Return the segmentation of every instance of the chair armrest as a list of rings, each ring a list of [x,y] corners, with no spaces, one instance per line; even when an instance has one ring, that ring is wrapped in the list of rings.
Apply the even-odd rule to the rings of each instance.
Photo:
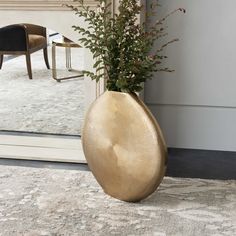
[[[27,49],[27,34],[25,25],[17,24],[15,25],[11,25],[1,28],[0,29],[0,51],[6,51],[4,52],[10,51],[8,52],[19,51],[26,51]]]
[[[44,36],[46,39],[47,34],[46,36],[46,28],[38,25],[30,24],[23,24],[26,28],[28,34],[32,34]]]

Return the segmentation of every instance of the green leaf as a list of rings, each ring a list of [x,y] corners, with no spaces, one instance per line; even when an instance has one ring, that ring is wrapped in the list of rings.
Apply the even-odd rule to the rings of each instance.
[[[102,60],[98,60],[98,62],[97,60],[93,66],[93,68],[95,68],[103,62]]]

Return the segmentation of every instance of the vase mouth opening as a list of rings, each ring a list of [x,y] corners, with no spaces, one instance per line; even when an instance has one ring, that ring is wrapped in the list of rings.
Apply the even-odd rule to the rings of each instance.
[[[119,94],[130,95],[134,95],[139,96],[134,92],[126,92],[116,91],[110,90],[106,90],[105,93],[110,93]]]

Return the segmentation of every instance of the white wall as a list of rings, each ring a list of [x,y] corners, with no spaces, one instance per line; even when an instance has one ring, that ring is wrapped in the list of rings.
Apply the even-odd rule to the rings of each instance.
[[[171,17],[168,21],[168,25],[169,39],[178,37],[181,41],[172,45],[165,51],[169,58],[164,66],[169,66],[176,71],[173,73],[159,73],[155,74],[153,81],[147,82],[145,88],[145,100],[157,118],[164,132],[169,147],[189,148],[236,151],[236,30],[235,26],[236,22],[236,0],[161,0],[162,6],[159,17],[176,8],[183,7],[188,11],[185,15],[178,14]]]

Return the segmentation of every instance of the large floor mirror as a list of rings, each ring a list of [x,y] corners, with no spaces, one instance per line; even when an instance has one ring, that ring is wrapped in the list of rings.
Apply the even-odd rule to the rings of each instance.
[[[67,47],[69,42],[73,45],[77,44],[78,36],[73,32],[72,25],[76,23],[80,23],[80,20],[71,12],[62,5],[65,1],[24,1],[14,1],[7,3],[0,0],[0,27],[7,25],[22,23],[23,22],[37,24],[47,28],[48,55],[50,67],[55,69],[55,62],[56,64],[57,78],[67,78],[62,80],[56,80],[52,69],[48,70],[45,65],[42,50],[37,51],[31,55],[32,75],[34,79],[30,79],[26,68],[25,55],[4,55],[3,65],[0,73],[0,158],[18,158],[36,160],[58,161],[69,162],[85,162],[82,151],[81,142],[81,134],[85,113],[88,106],[99,94],[98,89],[94,82],[89,81],[82,76],[74,78],[66,79],[69,77],[78,75],[83,69],[87,69],[88,65],[92,64],[92,60],[85,49],[81,47]],[[9,18],[12,13],[14,16],[14,20]],[[60,18],[65,19],[58,24]],[[94,1],[88,1],[92,6]]]
[[[4,56],[3,66],[0,72],[0,115],[1,119],[0,126],[0,153],[3,157],[18,158],[36,159],[58,161],[81,162],[81,151],[80,136],[85,114],[85,94],[84,77],[65,79],[59,82],[53,78],[52,69],[48,70],[45,65],[42,51],[31,54],[32,72],[33,79],[29,79],[26,67],[25,56]],[[57,46],[55,59],[57,66],[57,76],[61,78],[66,78],[70,77],[84,69],[84,50],[81,48],[76,48],[70,52],[71,60],[71,70],[66,69],[66,48]],[[63,42],[63,36],[48,29],[49,33],[48,38],[49,43],[48,47],[49,63],[52,67],[52,42]]]

